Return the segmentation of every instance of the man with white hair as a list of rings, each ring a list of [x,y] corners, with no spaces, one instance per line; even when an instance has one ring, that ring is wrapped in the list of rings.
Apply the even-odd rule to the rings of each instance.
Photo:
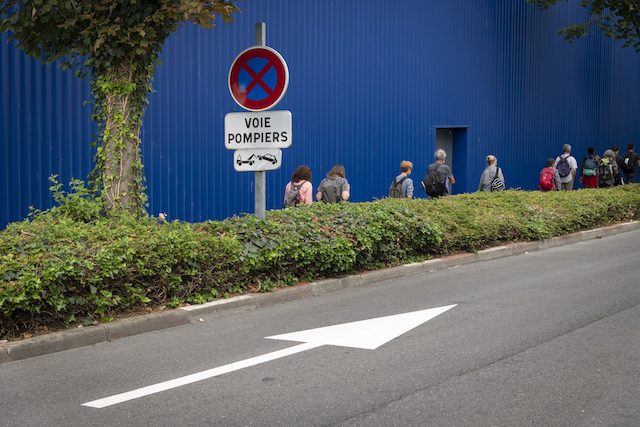
[[[564,144],[563,149],[563,153],[555,159],[555,164],[554,166],[558,171],[560,178],[561,190],[573,190],[574,180],[578,167],[576,159],[571,154],[571,144]]]
[[[435,159],[436,161],[429,166],[425,177],[422,183],[425,190],[429,196],[433,198],[443,196],[450,194],[449,186],[455,184],[455,179],[449,166],[445,164],[446,156],[447,156],[445,151],[441,149],[437,149],[434,154]]]

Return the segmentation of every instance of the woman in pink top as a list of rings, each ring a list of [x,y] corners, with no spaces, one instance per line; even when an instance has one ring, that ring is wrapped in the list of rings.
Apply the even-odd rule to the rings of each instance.
[[[284,206],[287,207],[301,205],[311,205],[313,201],[313,190],[311,180],[311,171],[309,167],[304,164],[296,169],[292,176],[291,180],[286,186],[284,198]]]

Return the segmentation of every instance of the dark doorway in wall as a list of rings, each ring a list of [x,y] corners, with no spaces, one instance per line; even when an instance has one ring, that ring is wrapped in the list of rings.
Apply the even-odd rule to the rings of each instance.
[[[467,174],[467,126],[436,126],[435,139],[435,149],[442,148],[447,153],[446,164],[451,167],[453,174],[456,179],[456,183],[452,188],[452,194],[462,193],[470,191]]]

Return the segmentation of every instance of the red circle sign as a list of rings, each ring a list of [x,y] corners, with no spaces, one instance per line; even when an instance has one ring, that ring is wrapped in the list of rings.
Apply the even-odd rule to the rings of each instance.
[[[261,111],[266,110],[274,106],[280,101],[287,89],[289,73],[286,63],[280,54],[272,48],[259,46],[247,49],[238,55],[231,65],[228,82],[231,95],[238,105],[250,111]]]

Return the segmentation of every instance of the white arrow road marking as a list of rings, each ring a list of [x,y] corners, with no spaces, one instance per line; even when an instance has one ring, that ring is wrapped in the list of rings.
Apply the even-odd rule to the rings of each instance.
[[[269,339],[275,339],[300,342],[305,343],[284,349],[185,376],[82,404],[87,407],[102,408],[185,385],[298,353],[325,345],[329,345],[367,349],[375,349],[427,321],[454,307],[456,304],[447,306],[383,317],[313,329],[267,337]]]
[[[265,338],[290,341],[366,349],[373,350],[429,320],[441,314],[454,307],[455,305],[441,307],[371,319],[336,325],[273,336]]]
[[[321,346],[322,344],[305,343],[277,351],[225,365],[215,368],[156,384],[119,394],[85,403],[82,405],[97,408],[102,408],[120,403],[185,385],[224,374],[294,354]]]

